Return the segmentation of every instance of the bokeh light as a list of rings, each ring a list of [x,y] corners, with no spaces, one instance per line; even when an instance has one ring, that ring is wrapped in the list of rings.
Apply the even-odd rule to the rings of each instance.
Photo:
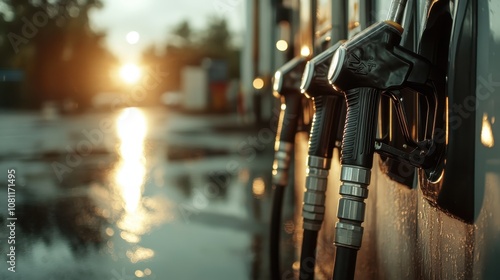
[[[286,51],[288,49],[288,45],[287,41],[283,40],[278,40],[276,44],[276,48],[280,51]]]

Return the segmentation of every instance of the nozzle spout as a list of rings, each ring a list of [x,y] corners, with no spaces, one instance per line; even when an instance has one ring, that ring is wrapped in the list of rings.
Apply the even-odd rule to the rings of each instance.
[[[402,21],[405,9],[407,2],[407,0],[392,0],[387,19],[391,21],[395,22],[402,25]]]

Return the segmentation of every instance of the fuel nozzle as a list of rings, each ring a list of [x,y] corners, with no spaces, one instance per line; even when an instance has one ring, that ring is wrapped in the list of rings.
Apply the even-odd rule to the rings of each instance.
[[[308,157],[307,163],[306,190],[304,196],[303,214],[304,220],[304,229],[317,231],[320,229],[324,213],[324,204],[328,173],[331,165],[331,160],[336,141],[338,128],[343,122],[340,115],[344,101],[343,94],[332,88],[328,81],[327,77],[329,64],[333,55],[341,44],[340,42],[313,58],[307,63],[302,78],[301,87],[301,92],[313,100],[315,111],[310,134]]]
[[[301,75],[305,66],[306,60],[304,57],[296,57],[278,69],[274,77],[273,94],[281,100],[281,109],[278,123],[275,147],[275,155],[273,165],[273,174],[272,178],[274,190],[274,194],[271,218],[270,247],[270,262],[272,279],[281,279],[280,260],[280,242],[281,220],[282,207],[285,187],[289,184],[289,171],[291,164],[291,160],[294,149],[294,142],[302,107],[301,102],[302,97],[299,88]]]
[[[302,77],[301,88],[302,93],[313,100],[314,106],[314,115],[310,133],[304,199],[302,212],[304,233],[302,246],[300,266],[300,279],[314,279],[315,253],[317,242],[317,236],[324,218],[327,181],[328,175],[331,165],[333,150],[337,141],[339,127],[343,125],[342,107],[345,102],[343,95],[332,88],[327,79],[329,64],[334,53],[341,44],[341,41],[313,58],[307,63]]]
[[[277,186],[286,186],[288,182],[288,172],[290,165],[290,157],[293,150],[294,141],[301,109],[300,78],[306,63],[305,57],[296,57],[277,70],[274,77],[273,90],[273,94],[281,100],[281,108],[277,131],[275,146],[275,159],[273,165],[273,183]]]
[[[411,52],[405,50],[399,46],[403,30],[399,22],[402,18],[406,1],[393,0],[387,21],[376,23],[358,34],[338,48],[332,59],[329,71],[328,78],[333,87],[345,94],[347,106],[347,112],[342,143],[341,160],[341,185],[339,190],[341,197],[339,201],[337,214],[338,220],[335,227],[335,244],[337,248],[336,253],[333,279],[354,279],[357,251],[361,246],[363,231],[362,223],[365,215],[365,205],[364,201],[368,196],[368,186],[370,182],[376,132],[378,104],[381,92],[387,91],[408,85],[427,80],[426,74],[429,74],[430,67],[425,68],[425,62]],[[413,66],[417,66],[417,72]]]

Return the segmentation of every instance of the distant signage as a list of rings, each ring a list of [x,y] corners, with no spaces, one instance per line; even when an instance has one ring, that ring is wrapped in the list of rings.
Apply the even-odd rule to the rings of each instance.
[[[20,70],[0,69],[0,82],[19,82],[24,80],[24,71]]]
[[[216,82],[227,81],[228,73],[228,65],[226,61],[225,60],[211,59],[205,59],[202,63],[203,67],[208,70],[208,77],[209,83],[212,82]]]

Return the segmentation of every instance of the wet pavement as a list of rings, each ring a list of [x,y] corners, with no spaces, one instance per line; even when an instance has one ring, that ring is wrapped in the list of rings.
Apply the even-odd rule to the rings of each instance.
[[[131,279],[268,279],[268,227],[271,197],[271,173],[274,137],[269,127],[253,128],[242,125],[236,115],[189,115],[158,108],[127,108],[112,112],[97,112],[66,116],[42,115],[37,112],[0,112],[0,170],[2,178],[12,185],[10,189],[3,187],[0,196],[0,219],[4,228],[0,231],[1,254],[0,279],[83,279],[127,280]],[[8,263],[12,259],[11,240],[15,240],[15,263]],[[15,208],[8,204],[8,195],[15,198]],[[15,170],[15,176],[8,177],[8,170]],[[16,224],[14,232],[5,225]],[[7,270],[15,264],[14,272]]]

